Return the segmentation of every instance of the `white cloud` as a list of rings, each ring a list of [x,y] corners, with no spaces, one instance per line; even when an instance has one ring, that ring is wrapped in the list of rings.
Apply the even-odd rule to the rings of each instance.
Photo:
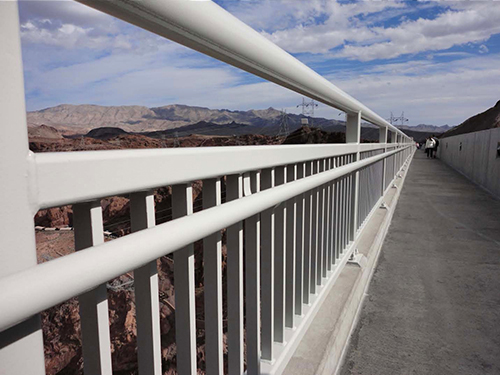
[[[290,26],[268,31],[263,23],[269,22],[264,16],[255,24],[266,30],[263,34],[289,52],[296,53],[331,54],[332,49],[341,47],[340,51],[334,53],[336,57],[368,61],[376,59],[389,59],[408,54],[414,54],[427,51],[438,51],[469,43],[479,43],[489,39],[492,35],[500,33],[500,1],[452,1],[409,3],[398,1],[364,1],[353,3],[340,3],[336,1],[320,1],[318,6],[314,7],[310,14],[322,14],[325,20],[319,22],[307,22],[298,17]],[[434,18],[419,18],[413,21],[405,16],[422,9],[434,7],[442,12]],[[392,27],[379,26],[380,22],[401,15],[399,24]],[[297,9],[283,8],[280,19],[286,18],[287,12],[301,12]],[[277,7],[283,2],[276,2]],[[254,18],[249,17],[251,23]]]
[[[385,40],[369,45],[348,45],[339,53],[337,57],[345,57],[362,61],[368,61],[376,59],[386,59],[393,58],[406,54],[412,54],[425,51],[445,50],[457,45],[461,45],[471,42],[481,42],[500,32],[500,3],[479,3],[475,8],[460,11],[450,10],[433,19],[426,19],[420,18],[415,21],[407,21],[394,28],[374,28],[370,30]]]
[[[397,113],[404,111],[411,124],[425,123],[439,125],[446,124],[457,125],[467,118],[492,106],[499,100],[498,83],[500,79],[500,54],[494,54],[487,56],[471,57],[449,63],[437,63],[429,60],[396,64],[379,65],[362,73],[347,73],[330,77],[335,84],[353,96],[384,117],[389,115],[391,111]]]
[[[115,49],[131,49],[131,44],[125,35],[107,35],[96,33],[94,28],[86,28],[73,24],[64,23],[60,25],[53,25],[52,20],[42,20],[41,22],[29,21],[21,25],[21,37],[24,43],[40,44],[44,44],[61,47],[69,49],[74,48],[90,48],[96,50],[102,50],[111,48]]]
[[[286,50],[293,53],[301,53],[305,52],[326,54],[333,48],[343,45],[346,41],[355,42],[367,42],[381,39],[368,26],[374,22],[380,22],[395,15],[394,10],[398,14],[406,7],[404,3],[396,0],[386,1],[363,1],[355,3],[340,3],[336,1],[321,1],[316,13],[320,14],[325,18],[325,22],[301,22],[298,18],[293,27],[281,29],[273,32],[262,32],[265,36]],[[300,2],[303,6],[307,6],[308,2]],[[364,16],[364,21],[360,21],[359,16]]]
[[[484,54],[489,52],[489,50],[487,46],[483,44],[484,45],[480,45],[478,50],[480,54]]]

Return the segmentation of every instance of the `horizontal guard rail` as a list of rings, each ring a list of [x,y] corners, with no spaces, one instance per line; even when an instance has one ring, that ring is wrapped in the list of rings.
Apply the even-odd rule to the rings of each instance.
[[[147,0],[138,1],[130,0],[107,1],[97,0],[77,0],[80,2],[195,50],[215,58],[270,81],[350,114],[361,113],[362,118],[380,127],[385,127],[408,139],[404,133],[367,107],[343,91],[253,29],[212,1],[197,1],[181,0],[169,1]]]
[[[32,175],[35,180],[31,185],[38,190],[32,192],[35,212],[39,209],[78,203],[84,201],[182,183],[257,170],[306,161],[398,146],[394,143],[382,144],[368,144],[288,145],[268,146],[249,146],[171,149],[163,150],[122,150],[31,154],[30,158]]]
[[[395,150],[288,183],[184,217],[165,223],[151,229],[145,230],[38,265],[4,278],[0,280],[0,332],[11,327],[48,308],[74,297],[122,274],[126,273],[216,232],[248,218],[291,198],[377,162],[406,149],[410,146]],[[95,265],[107,265],[102,268]]]

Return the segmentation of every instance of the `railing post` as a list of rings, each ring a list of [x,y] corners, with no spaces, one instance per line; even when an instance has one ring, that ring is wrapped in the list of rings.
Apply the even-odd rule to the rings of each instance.
[[[393,172],[391,177],[391,181],[393,180],[395,176],[397,171],[397,166],[396,168],[397,162],[397,154],[395,154],[392,156],[393,160]],[[391,137],[391,142],[393,145],[394,146],[393,149],[397,149],[397,134],[396,132],[392,132]]]
[[[2,194],[0,194],[0,205],[3,213],[0,217],[0,279],[36,265],[37,261],[33,217],[36,210],[29,198],[30,182],[27,177],[29,169],[29,154],[24,93],[23,73],[19,32],[18,4],[14,1],[1,1],[0,6],[0,121],[2,129],[0,140],[0,174],[2,181]],[[0,333],[0,366],[2,375],[16,375],[21,374],[40,375],[45,373],[43,341],[39,314],[26,321]]]
[[[388,128],[386,127],[380,127],[379,130],[379,143],[385,145],[383,150],[385,154],[387,151],[387,146],[386,148],[387,140]],[[382,172],[382,194],[383,196],[386,186],[386,180],[385,182],[386,174],[386,165],[387,159],[383,159]]]
[[[354,175],[354,180],[352,186],[352,207],[350,227],[349,240],[353,241],[356,237],[358,222],[359,191],[359,170]],[[346,143],[353,143],[360,144],[361,122],[361,111],[356,114],[347,114],[346,123]],[[361,160],[359,151],[356,153],[354,162]]]

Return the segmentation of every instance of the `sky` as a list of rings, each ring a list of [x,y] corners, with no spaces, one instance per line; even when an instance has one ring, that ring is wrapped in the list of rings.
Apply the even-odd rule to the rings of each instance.
[[[469,117],[493,106],[500,98],[500,0],[451,1],[348,0],[217,0],[215,2],[383,117],[406,115],[407,124],[457,125]],[[152,107],[174,104],[182,104],[222,109],[241,110],[270,108],[285,109],[290,113],[299,113],[302,96],[298,94],[73,1],[21,1],[19,6],[27,110],[32,111],[63,104],[135,105]],[[320,104],[314,115],[328,118],[343,119],[336,109]]]

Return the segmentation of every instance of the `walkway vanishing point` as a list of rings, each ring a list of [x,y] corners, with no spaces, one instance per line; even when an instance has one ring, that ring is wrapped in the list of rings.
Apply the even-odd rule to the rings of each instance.
[[[437,159],[427,160],[423,152],[417,151],[411,165],[387,236],[356,327],[353,333],[341,374],[371,375],[382,374],[500,374],[500,202]]]

